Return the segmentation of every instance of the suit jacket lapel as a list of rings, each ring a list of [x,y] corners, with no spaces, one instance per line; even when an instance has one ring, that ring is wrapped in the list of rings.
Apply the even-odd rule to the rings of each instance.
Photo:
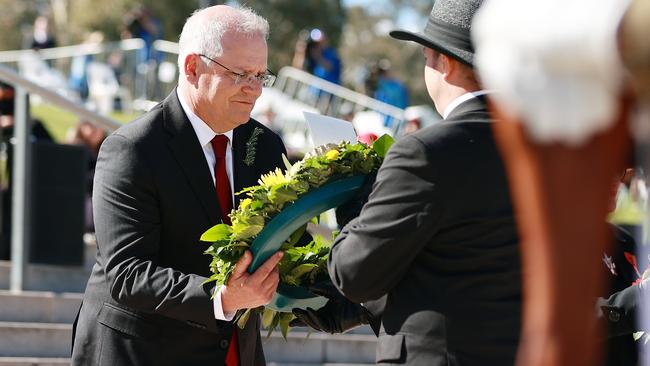
[[[234,180],[233,180],[235,189],[234,193],[238,193],[245,188],[257,184],[257,179],[259,178],[254,165],[249,166],[244,163],[247,148],[246,144],[251,134],[251,128],[252,124],[246,123],[234,129],[233,134],[233,166]],[[238,207],[240,199],[241,198],[235,195],[234,208]]]
[[[216,197],[216,192],[203,151],[196,135],[180,104],[175,89],[163,102],[163,122],[166,129],[171,135],[168,145],[171,150],[173,155],[187,178],[190,185],[193,191],[211,222],[216,223],[220,222],[218,201]]]

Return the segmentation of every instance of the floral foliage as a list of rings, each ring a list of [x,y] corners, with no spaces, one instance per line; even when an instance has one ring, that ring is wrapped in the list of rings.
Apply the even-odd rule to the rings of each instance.
[[[207,282],[216,281],[218,287],[226,284],[236,263],[271,219],[281,212],[284,207],[310,191],[335,180],[357,175],[366,175],[378,169],[392,141],[391,136],[385,135],[369,146],[362,143],[354,144],[344,142],[319,147],[309,153],[301,160],[292,165],[285,159],[286,171],[278,169],[262,176],[256,186],[246,188],[237,194],[244,197],[237,208],[229,214],[232,224],[219,224],[209,229],[201,236],[201,240],[212,243],[205,253],[212,256],[210,267],[212,275]],[[320,237],[315,237],[311,243],[303,246],[296,246],[308,226],[304,225],[287,238],[280,249],[286,253],[279,265],[280,278],[282,283],[293,286],[299,286],[315,282],[319,275],[324,275],[329,248],[328,242]],[[279,325],[285,336],[292,314],[278,314],[267,308],[263,316],[263,323],[272,330]],[[239,326],[243,326],[251,312],[247,311],[240,316]]]

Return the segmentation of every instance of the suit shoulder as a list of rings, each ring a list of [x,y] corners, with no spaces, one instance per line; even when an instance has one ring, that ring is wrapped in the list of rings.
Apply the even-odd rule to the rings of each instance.
[[[422,129],[412,134],[413,137],[421,141],[426,145],[433,143],[438,143],[442,141],[453,141],[456,139],[464,139],[473,136],[479,137],[485,135],[491,136],[491,121],[487,113],[474,113],[456,118],[442,121]]]

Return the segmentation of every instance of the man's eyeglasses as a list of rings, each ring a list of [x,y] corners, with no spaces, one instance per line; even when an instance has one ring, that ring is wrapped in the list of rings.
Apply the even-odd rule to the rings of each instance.
[[[234,85],[240,85],[242,82],[246,82],[251,85],[260,84],[264,87],[271,87],[274,83],[277,77],[271,71],[267,69],[264,73],[260,75],[256,75],[243,73],[238,73],[232,70],[224,65],[213,59],[203,54],[199,54],[199,56],[204,57],[222,67],[229,72],[232,76],[234,80]]]

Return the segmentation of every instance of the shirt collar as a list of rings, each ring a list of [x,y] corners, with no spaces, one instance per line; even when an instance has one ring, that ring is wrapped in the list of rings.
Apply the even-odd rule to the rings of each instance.
[[[482,95],[488,94],[491,90],[477,90],[479,91],[469,92],[462,95],[453,100],[446,108],[443,114],[443,119],[445,119],[451,114],[454,109],[464,102]]]
[[[204,146],[210,143],[215,136],[217,135],[201,118],[196,115],[186,102],[181,94],[176,90],[179,101],[184,112],[188,118],[197,136],[201,146]],[[232,144],[233,130],[228,131],[223,133],[229,140]]]

